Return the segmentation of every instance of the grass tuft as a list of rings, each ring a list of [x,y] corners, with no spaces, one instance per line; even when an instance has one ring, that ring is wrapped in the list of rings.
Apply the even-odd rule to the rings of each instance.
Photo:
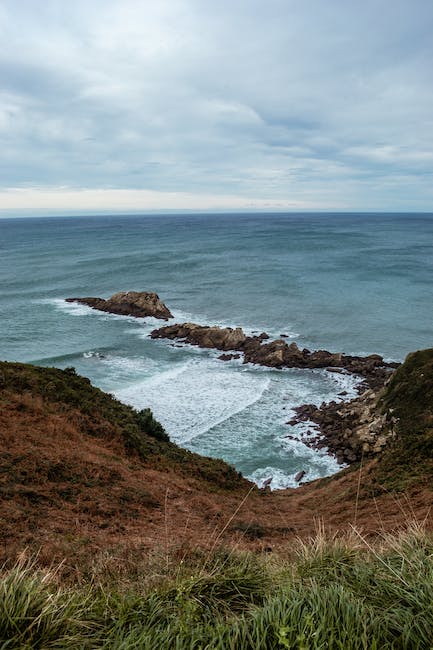
[[[35,563],[20,562],[10,570],[3,569],[0,587],[0,647],[5,650],[12,648],[98,648],[122,650],[185,649],[260,650],[292,648],[299,649],[379,650],[429,648],[433,637],[433,539],[418,524],[395,536],[385,535],[378,546],[372,547],[357,530],[344,537],[327,538],[322,528],[309,543],[299,541],[294,549],[290,549],[290,559],[217,551],[180,566],[171,565],[171,575],[167,575],[166,566],[148,565],[149,577],[136,572],[130,581],[117,581],[112,572],[105,582],[96,573],[83,584],[64,586],[59,581],[60,572],[38,570]]]

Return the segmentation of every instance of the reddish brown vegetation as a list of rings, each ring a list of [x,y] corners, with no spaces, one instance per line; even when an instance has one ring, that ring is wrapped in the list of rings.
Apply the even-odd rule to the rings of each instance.
[[[286,546],[296,536],[307,537],[313,534],[319,519],[329,531],[344,530],[352,524],[373,536],[406,524],[409,519],[428,520],[432,498],[431,482],[420,480],[399,497],[385,491],[376,478],[376,461],[371,461],[361,470],[344,471],[332,478],[319,480],[296,489],[277,492],[260,491],[243,479],[229,485],[212,483],[212,479],[201,476],[194,455],[175,455],[171,443],[160,444],[159,450],[143,459],[139,452],[126,447],[124,439],[115,425],[102,416],[85,414],[77,408],[26,390],[18,391],[7,388],[0,391],[0,518],[0,561],[10,561],[25,549],[30,553],[40,551],[40,561],[47,563],[65,558],[74,566],[89,562],[99,553],[111,551],[119,557],[156,549],[162,551],[178,549],[180,554],[196,548],[213,548],[223,544],[258,550],[271,550]],[[164,444],[171,452],[163,453]]]

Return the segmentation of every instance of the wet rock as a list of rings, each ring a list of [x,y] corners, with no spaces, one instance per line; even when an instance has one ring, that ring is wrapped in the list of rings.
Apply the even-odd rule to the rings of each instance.
[[[204,348],[211,348],[224,351],[233,350],[240,350],[247,338],[241,328],[225,328],[202,326],[192,323],[185,323],[167,326],[157,329],[151,332],[151,338],[182,339],[184,342]]]
[[[156,293],[150,292],[142,292],[131,291],[127,292],[118,292],[106,300],[102,298],[89,297],[79,298],[67,298],[66,302],[83,304],[100,311],[121,315],[137,317],[145,317],[149,316],[164,320],[172,319],[172,314]]]
[[[345,403],[338,402],[323,403],[318,407],[312,404],[306,404],[294,409],[296,415],[288,424],[293,424],[309,421],[314,422],[319,428],[319,432],[310,438],[303,436],[303,443],[315,449],[322,449],[326,447],[330,453],[336,456],[338,463],[351,463],[373,457],[380,453],[394,436],[392,419],[389,414],[382,412],[378,404],[382,391],[378,392],[368,389],[360,396]]]
[[[304,477],[306,474],[307,473],[303,470],[302,470],[298,472],[297,473],[294,478],[294,479],[296,482],[300,482]]]
[[[359,384],[359,393],[371,387],[376,390],[382,387],[392,371],[398,364],[386,363],[380,355],[370,355],[366,357],[358,357],[335,353],[325,350],[311,351],[305,348],[301,350],[294,341],[289,344],[283,339],[268,341],[269,336],[264,332],[259,335],[246,336],[241,328],[225,328],[202,326],[192,323],[184,323],[169,326],[154,330],[151,334],[152,338],[182,339],[188,343],[205,348],[213,348],[224,351],[235,350],[244,353],[244,363],[250,363],[278,369],[287,368],[305,368],[316,369],[323,368],[332,372],[357,374],[364,378],[364,382]]]
[[[240,354],[231,354],[223,353],[222,355],[218,356],[218,359],[224,361],[228,361],[234,359],[238,359],[240,358]]]

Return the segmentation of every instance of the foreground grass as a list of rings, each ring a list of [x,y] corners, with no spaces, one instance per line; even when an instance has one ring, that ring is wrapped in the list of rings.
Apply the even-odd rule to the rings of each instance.
[[[120,580],[96,570],[77,584],[67,586],[59,579],[59,572],[45,572],[28,562],[21,562],[11,569],[3,571],[0,589],[0,649],[37,648],[173,649],[247,649],[254,650],[280,648],[314,649],[323,648],[353,649],[428,648],[433,647],[433,539],[416,528],[397,537],[385,537],[380,548],[372,548],[355,532],[350,538],[327,540],[320,534],[308,544],[298,542],[286,558],[248,554],[218,553],[189,562],[165,563],[157,569],[149,562],[140,575]]]

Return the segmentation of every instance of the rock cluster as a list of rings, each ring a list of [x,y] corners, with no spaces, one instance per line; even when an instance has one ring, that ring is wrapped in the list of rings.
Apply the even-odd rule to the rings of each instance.
[[[163,327],[152,332],[151,337],[156,338],[179,339],[187,343],[205,348],[212,348],[223,351],[232,351],[243,353],[244,363],[251,363],[274,368],[327,368],[334,371],[345,371],[363,376],[368,387],[377,389],[381,387],[389,375],[390,370],[398,365],[386,363],[380,355],[371,355],[364,357],[346,355],[339,353],[332,353],[325,350],[311,351],[305,348],[301,350],[295,342],[289,343],[281,339],[268,342],[269,336],[265,333],[255,336],[247,336],[241,328],[225,328],[202,326],[192,323],[182,323]],[[232,359],[234,355],[220,355],[222,360]]]
[[[75,302],[86,305],[94,309],[115,314],[137,317],[144,317],[151,316],[159,319],[166,320],[172,318],[172,314],[156,293],[150,292],[140,292],[131,291],[127,292],[119,292],[113,295],[108,299],[91,297],[77,298],[67,298],[65,302]]]
[[[312,404],[308,404],[295,408],[296,416],[287,423],[293,425],[302,422],[310,421],[319,426],[319,435],[306,436],[303,442],[309,446],[318,449],[326,447],[337,459],[341,463],[350,463],[373,457],[379,454],[394,435],[394,422],[390,414],[381,410],[378,406],[379,395],[372,390],[367,390],[359,397],[348,402],[342,403],[331,402],[318,407]]]
[[[210,348],[223,351],[234,350],[241,350],[247,338],[242,329],[243,328],[226,328],[202,326],[192,323],[185,323],[166,326],[151,332],[151,337],[155,338],[180,339],[184,342],[204,348]]]

